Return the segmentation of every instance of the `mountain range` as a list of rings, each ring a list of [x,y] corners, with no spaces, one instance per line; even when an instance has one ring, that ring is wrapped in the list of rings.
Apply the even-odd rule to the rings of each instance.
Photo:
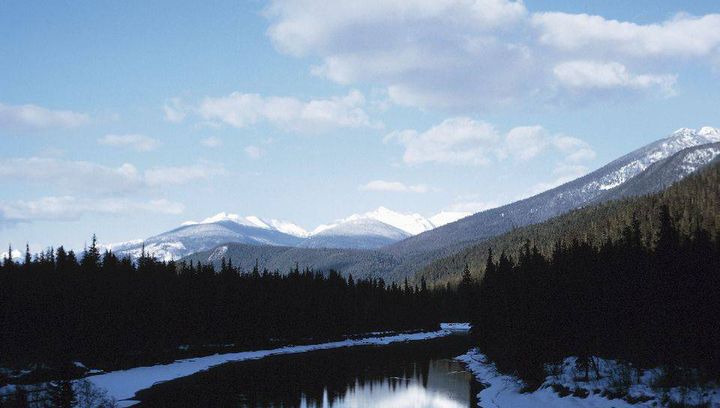
[[[135,240],[103,246],[121,255],[127,255],[136,258],[144,252],[164,260],[179,259],[190,254],[211,249],[221,244],[231,243],[264,246],[279,246],[312,248],[377,249],[456,220],[470,214],[459,212],[443,212],[427,219],[419,214],[405,214],[393,211],[384,207],[380,207],[373,211],[361,214],[355,214],[328,224],[321,225],[309,232],[294,223],[275,219],[263,219],[256,216],[244,216],[223,212],[199,221],[186,221],[179,227],[143,240]]]
[[[453,214],[440,226],[441,213],[429,219],[416,215],[402,214],[383,208],[368,213],[355,215],[317,228],[311,232],[292,235],[282,231],[275,224],[256,218],[223,214],[152,237],[144,241],[145,250],[166,259],[190,255],[188,259],[204,262],[218,262],[222,257],[231,258],[236,265],[250,268],[257,258],[267,268],[285,270],[296,264],[322,270],[331,268],[358,275],[378,275],[394,281],[409,276],[436,260],[455,254],[467,247],[517,228],[538,223],[575,209],[622,198],[652,193],[660,190],[714,161],[720,153],[720,130],[708,127],[697,129],[682,128],[664,138],[633,151],[582,177],[526,199],[475,214]],[[110,246],[117,252],[138,255],[143,243],[136,241],[128,244]],[[275,222],[279,225],[295,224]]]

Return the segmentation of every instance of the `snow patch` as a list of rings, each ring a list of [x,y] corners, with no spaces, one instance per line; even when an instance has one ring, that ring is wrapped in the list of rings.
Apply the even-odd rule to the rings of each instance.
[[[444,330],[457,331],[467,331],[471,330],[471,324],[469,323],[441,323],[440,327]]]
[[[383,345],[399,342],[427,340],[447,336],[451,334],[447,329],[438,331],[403,334],[381,337],[372,337],[360,339],[354,339],[310,345],[290,346],[275,349],[211,355],[211,356],[179,360],[172,363],[117,371],[86,377],[91,383],[107,391],[108,395],[119,401],[125,400],[125,404],[133,404],[131,398],[139,391],[150,387],[155,383],[172,380],[199,372],[224,363],[259,359],[273,355],[292,354],[312,351],[333,349],[356,346]]]
[[[662,401],[672,401],[698,405],[704,403],[714,407],[720,406],[720,390],[717,386],[693,389],[677,387],[668,389],[653,388],[662,373],[659,369],[645,370],[640,374],[630,366],[611,360],[595,359],[599,377],[594,373],[594,369],[590,370],[589,382],[581,381],[582,374],[577,370],[577,357],[568,357],[558,366],[549,366],[547,371],[552,372],[538,389],[532,392],[523,392],[524,384],[517,378],[499,373],[493,363],[477,349],[472,349],[467,353],[455,358],[465,363],[476,378],[485,387],[478,395],[480,405],[484,407],[507,408],[532,408],[549,406],[563,408],[612,408],[651,407],[665,405]],[[605,396],[618,396],[611,400]],[[562,397],[558,391],[568,394]]]

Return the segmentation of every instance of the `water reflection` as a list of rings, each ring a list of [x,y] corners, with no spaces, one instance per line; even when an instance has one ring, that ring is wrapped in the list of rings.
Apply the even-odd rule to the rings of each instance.
[[[187,406],[273,408],[279,407],[324,408],[386,407],[391,408],[455,408],[475,406],[478,387],[463,365],[453,360],[454,356],[464,353],[471,346],[466,336],[453,336],[449,338],[379,347],[368,347],[321,351],[295,355],[279,356],[256,361],[228,364],[188,377],[155,386],[138,394],[143,406]]]

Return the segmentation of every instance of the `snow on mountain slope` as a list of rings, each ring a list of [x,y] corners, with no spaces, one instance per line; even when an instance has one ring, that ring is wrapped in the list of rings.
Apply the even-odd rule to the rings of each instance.
[[[411,214],[405,214],[393,211],[381,206],[375,210],[364,214],[354,214],[344,220],[354,220],[366,218],[373,219],[392,226],[405,232],[410,235],[415,235],[434,228],[435,226],[431,221],[417,213]]]
[[[265,228],[255,225],[250,221],[237,218],[230,214],[218,215],[209,219],[219,221],[187,224],[175,229],[149,238],[143,241],[133,241],[128,243],[107,245],[108,248],[121,255],[129,255],[135,258],[139,257],[144,249],[145,253],[164,260],[177,259],[195,252],[211,249],[221,244],[232,242],[259,245],[271,245],[294,246],[302,239],[271,228]],[[241,224],[233,219],[246,222]]]
[[[433,260],[451,255],[464,247],[526,225],[538,223],[571,210],[611,199],[634,195],[636,190],[631,188],[624,192],[620,187],[646,170],[655,163],[666,160],[677,153],[686,149],[720,142],[720,130],[709,127],[704,127],[699,130],[684,128],[678,130],[664,138],[633,151],[582,177],[526,199],[475,214],[398,242],[385,249],[406,261],[392,272],[399,276],[406,276],[423,267]],[[685,165],[688,169],[697,168],[703,161],[712,157],[712,151],[702,149],[688,157]],[[663,187],[643,185],[642,190],[656,190]]]
[[[216,223],[222,221],[231,221],[241,225],[249,226],[271,230],[275,230],[287,234],[299,237],[305,237],[309,235],[307,231],[301,227],[293,223],[286,221],[274,219],[266,220],[253,215],[244,217],[231,213],[222,212],[198,222],[194,221],[187,221],[180,224],[183,226],[191,225]]]
[[[355,214],[330,224],[323,224],[314,229],[307,240],[300,244],[302,247],[315,248],[325,247],[330,248],[378,248],[431,229],[436,227],[430,220],[418,214],[404,214],[379,206],[376,210],[360,214]]]
[[[402,230],[391,225],[369,217],[357,217],[353,216],[319,230],[317,228],[312,235],[299,244],[299,246],[309,248],[349,248],[370,249],[382,247],[406,238],[410,236],[410,234]]]
[[[309,236],[309,232],[297,225],[293,223],[285,221],[275,219],[271,219],[270,224],[273,228],[281,232],[298,237],[305,237]]]
[[[622,166],[597,178],[583,187],[583,192],[590,193],[600,190],[608,190],[619,186],[646,169],[652,164],[668,157],[686,148],[720,141],[720,130],[709,127],[703,127],[698,130],[686,128],[679,129],[668,137],[646,146],[619,159],[615,162],[625,161]]]
[[[471,212],[447,211],[441,211],[441,212],[430,217],[430,221],[435,227],[439,227],[446,224],[453,222],[471,215],[473,214]]]
[[[654,163],[641,173],[619,186],[603,193],[596,201],[605,201],[630,196],[650,194],[666,188],[694,172],[717,160],[720,160],[720,142],[695,146],[684,149],[665,159]]]

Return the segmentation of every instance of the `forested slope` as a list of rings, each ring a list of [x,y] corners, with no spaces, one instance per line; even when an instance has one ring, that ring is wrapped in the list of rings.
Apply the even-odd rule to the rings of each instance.
[[[622,236],[623,228],[631,223],[635,217],[645,240],[652,241],[653,233],[658,227],[657,214],[662,205],[667,205],[675,224],[681,233],[688,234],[698,226],[717,235],[720,227],[720,161],[716,160],[705,168],[662,191],[654,194],[613,201],[573,211],[542,223],[523,227],[467,248],[452,256],[437,260],[419,272],[415,277],[418,281],[422,276],[431,284],[457,283],[466,264],[474,276],[479,277],[484,273],[487,252],[490,247],[499,255],[504,250],[508,256],[516,258],[524,244],[529,240],[542,254],[550,255],[557,241],[571,242],[575,240],[600,243],[608,239],[616,240]]]

